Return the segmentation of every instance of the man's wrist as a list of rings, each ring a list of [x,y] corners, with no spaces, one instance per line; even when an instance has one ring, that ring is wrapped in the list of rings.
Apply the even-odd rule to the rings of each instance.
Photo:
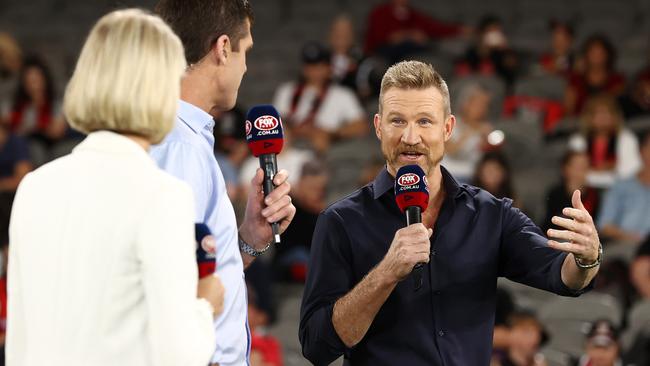
[[[397,284],[400,280],[385,269],[385,265],[382,260],[375,268],[372,272],[374,276],[376,281],[382,286],[391,286]]]
[[[574,258],[577,266],[582,269],[588,269],[593,268],[599,265],[602,261],[603,251],[602,245],[600,242],[596,258],[583,258],[579,257],[574,254]]]

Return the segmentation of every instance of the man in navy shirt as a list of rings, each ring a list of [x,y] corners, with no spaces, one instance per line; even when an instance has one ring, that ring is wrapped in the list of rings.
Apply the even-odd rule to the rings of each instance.
[[[558,240],[548,240],[534,223],[506,199],[501,200],[478,188],[458,183],[441,165],[445,142],[449,140],[455,124],[455,117],[450,113],[449,93],[445,82],[429,65],[407,60],[393,66],[384,74],[374,126],[386,161],[386,167],[373,182],[331,206],[320,215],[313,237],[309,271],[301,309],[300,338],[304,356],[317,365],[326,365],[344,354],[346,365],[489,365],[495,312],[496,282],[499,276],[566,296],[576,296],[586,290],[596,274],[602,255],[600,244],[592,219],[580,201],[579,190],[574,193],[571,207],[563,210],[564,217],[554,217],[553,222],[563,230],[549,230],[548,235]],[[402,166],[416,163],[426,172],[430,191],[429,208],[423,213],[422,224],[405,225],[405,220],[396,203],[393,189],[395,172]],[[413,270],[416,263],[427,263],[423,268]]]

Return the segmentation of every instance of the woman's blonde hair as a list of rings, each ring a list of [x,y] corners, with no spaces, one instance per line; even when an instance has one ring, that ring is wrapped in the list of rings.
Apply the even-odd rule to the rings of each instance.
[[[107,130],[138,135],[146,138],[152,143],[159,143],[173,127],[180,94],[180,80],[186,67],[182,43],[170,28],[158,17],[137,9],[127,9],[112,12],[102,17],[92,29],[83,47],[73,75],[66,89],[64,100],[64,113],[71,126],[84,133],[100,130]]]
[[[620,107],[615,98],[607,94],[598,94],[591,97],[586,101],[582,112],[580,118],[582,132],[587,135],[592,129],[591,121],[593,120],[597,108],[604,107],[611,113],[615,121],[615,127],[617,131],[623,127],[624,121],[624,117]]]

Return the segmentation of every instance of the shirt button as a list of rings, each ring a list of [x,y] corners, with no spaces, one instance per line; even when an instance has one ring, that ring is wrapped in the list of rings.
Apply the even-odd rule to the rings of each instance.
[[[440,295],[441,293],[441,291],[437,290],[436,292],[435,290],[435,295]]]
[[[438,333],[439,336],[442,337],[445,335],[445,332],[442,330],[441,329]]]
[[[437,250],[431,250],[431,255],[434,256],[437,254],[436,251]]]

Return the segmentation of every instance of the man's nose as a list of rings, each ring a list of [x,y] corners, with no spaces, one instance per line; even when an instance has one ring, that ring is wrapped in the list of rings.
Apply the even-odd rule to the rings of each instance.
[[[403,132],[401,140],[404,144],[411,145],[416,145],[420,143],[421,142],[421,138],[417,127],[415,123],[408,123],[404,131]]]

